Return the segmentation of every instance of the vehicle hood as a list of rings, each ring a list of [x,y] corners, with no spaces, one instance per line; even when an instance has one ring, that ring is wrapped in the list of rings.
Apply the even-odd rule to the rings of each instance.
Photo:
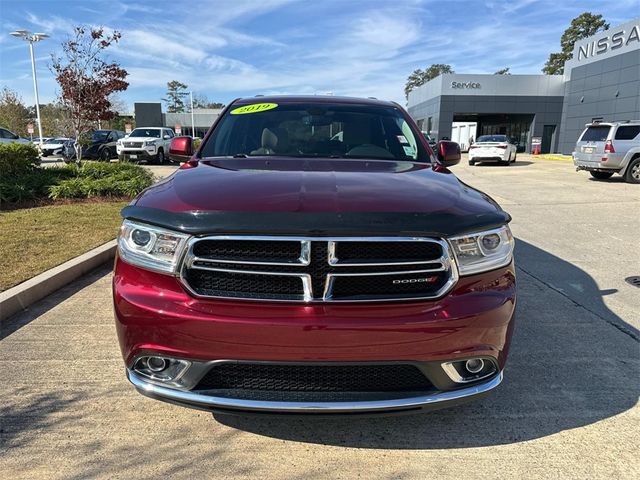
[[[142,141],[151,141],[153,140],[158,141],[163,139],[156,137],[130,137],[132,136],[125,138],[121,139],[122,142],[131,141],[141,142]]]
[[[511,219],[491,198],[460,181],[446,169],[434,170],[431,165],[400,161],[269,158],[261,157],[202,161],[193,168],[179,170],[173,175],[143,192],[131,205],[123,210],[123,216],[192,232],[217,230],[244,231],[260,224],[264,229],[300,233],[300,230],[327,233],[353,228],[355,232],[381,228],[394,231],[436,232],[465,230],[487,225],[492,226],[506,223]]]

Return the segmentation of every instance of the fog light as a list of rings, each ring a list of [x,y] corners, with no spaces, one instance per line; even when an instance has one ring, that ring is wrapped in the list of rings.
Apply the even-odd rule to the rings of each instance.
[[[478,373],[483,369],[484,365],[484,361],[481,359],[471,359],[466,361],[465,366],[466,370],[471,373],[474,374]]]
[[[161,357],[148,357],[147,364],[149,369],[154,372],[160,372],[166,369],[168,365],[167,360]]]
[[[469,359],[442,363],[442,368],[448,377],[455,383],[466,383],[473,382],[487,378],[498,372],[497,363],[492,359],[473,358]]]
[[[182,377],[191,365],[191,362],[186,360],[155,356],[145,356],[137,359],[133,366],[132,370],[136,373],[147,378],[157,381],[170,383],[175,382]]]

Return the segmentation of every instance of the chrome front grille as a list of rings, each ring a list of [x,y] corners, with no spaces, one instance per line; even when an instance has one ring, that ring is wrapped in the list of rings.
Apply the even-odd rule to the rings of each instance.
[[[143,144],[142,142],[123,142],[124,147],[133,148],[141,148]]]
[[[248,236],[211,236],[191,239],[181,269],[181,277],[184,284],[193,295],[201,297],[304,302],[394,301],[436,298],[447,292],[457,282],[457,270],[446,242],[430,238],[399,237],[337,238],[317,238]]]

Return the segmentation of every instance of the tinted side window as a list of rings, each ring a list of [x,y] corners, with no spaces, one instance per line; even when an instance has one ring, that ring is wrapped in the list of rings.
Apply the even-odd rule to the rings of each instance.
[[[617,130],[615,135],[615,139],[624,140],[630,140],[636,138],[640,132],[640,124],[635,126],[620,126]]]
[[[587,128],[580,140],[581,141],[590,141],[595,142],[602,141],[606,141],[609,131],[611,127],[607,125],[603,126],[591,126]]]

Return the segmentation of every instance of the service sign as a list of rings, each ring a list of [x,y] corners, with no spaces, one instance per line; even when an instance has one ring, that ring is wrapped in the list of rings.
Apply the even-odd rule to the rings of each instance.
[[[27,131],[29,134],[33,134],[34,132],[34,125],[31,123],[30,122],[27,126]]]
[[[125,132],[126,134],[130,134],[132,131],[132,124],[128,123],[126,124],[125,125]]]
[[[533,144],[531,145],[536,145],[536,144],[540,145],[542,142],[542,137],[532,137],[531,143]]]
[[[182,131],[181,129],[181,125],[177,124],[175,126],[175,131],[176,135],[181,135]]]

